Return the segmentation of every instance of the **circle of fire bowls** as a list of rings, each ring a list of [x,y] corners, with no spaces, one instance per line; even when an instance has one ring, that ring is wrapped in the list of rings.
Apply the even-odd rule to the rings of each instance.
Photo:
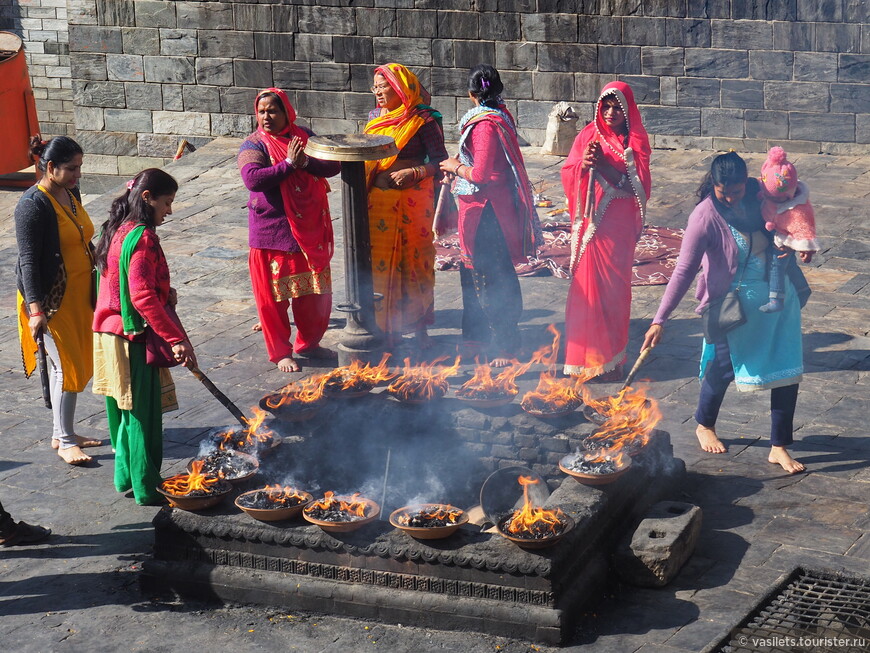
[[[560,533],[546,538],[534,539],[526,539],[515,536],[506,532],[503,528],[503,524],[512,518],[512,513],[499,520],[496,529],[500,535],[524,549],[540,549],[547,548],[555,544],[563,538],[568,532],[574,528],[575,522],[573,518],[566,514],[561,515],[564,522],[564,528]]]
[[[232,477],[224,475],[223,479],[234,485],[240,484],[257,474],[259,470],[259,462],[257,458],[249,454],[232,449],[229,449],[225,451],[230,457],[238,459],[247,463],[253,467],[252,471],[239,476]],[[196,458],[190,461],[187,466],[188,471],[190,471],[192,463],[197,460],[201,460],[204,462],[203,469],[203,473],[215,475],[217,470],[212,470],[207,468],[206,458]]]
[[[404,506],[392,512],[389,518],[390,524],[396,528],[403,531],[412,537],[419,540],[427,540],[442,539],[450,536],[463,525],[468,522],[468,514],[464,511],[460,511],[460,515],[456,522],[442,526],[422,527],[403,525],[399,523],[399,516],[427,510],[437,510],[441,508],[453,508],[453,506],[429,503],[423,504]]]
[[[241,504],[239,500],[243,497],[256,494],[263,491],[262,488],[241,493],[235,500],[233,504],[255,520],[266,522],[286,520],[294,518],[300,515],[305,507],[312,501],[313,497],[309,492],[299,492],[306,498],[301,502],[291,506],[282,506],[274,508],[252,508]]]
[[[576,454],[570,454],[559,461],[559,469],[564,473],[574,478],[580,483],[589,486],[594,486],[610,484],[619,478],[631,468],[632,460],[629,456],[624,457],[628,462],[622,467],[614,472],[603,474],[590,473],[577,471],[566,466],[566,460],[576,457]]]
[[[233,488],[232,484],[223,480],[219,480],[213,487],[214,491],[206,495],[191,496],[189,495],[178,495],[172,494],[164,490],[159,486],[156,488],[158,492],[165,496],[172,507],[188,511],[193,511],[205,509],[219,504],[227,494],[231,492]]]
[[[461,401],[473,407],[482,408],[489,408],[505,406],[513,402],[516,395],[507,395],[498,397],[482,399],[466,397],[459,395],[457,389],[456,394],[456,398]]]
[[[364,517],[353,521],[339,522],[323,520],[318,519],[311,516],[303,509],[302,514],[305,520],[320,527],[324,531],[332,533],[342,533],[354,531],[367,524],[372,522],[378,518],[380,514],[380,506],[375,502],[367,498],[359,497],[356,499],[367,504],[366,513],[372,512]],[[308,508],[312,502],[309,502],[304,508]]]

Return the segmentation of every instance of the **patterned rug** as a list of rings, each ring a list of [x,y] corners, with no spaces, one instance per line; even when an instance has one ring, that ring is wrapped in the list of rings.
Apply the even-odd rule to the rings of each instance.
[[[652,226],[647,226],[636,246],[632,285],[639,286],[662,285],[667,283],[675,266],[684,230]],[[570,259],[570,223],[566,222],[543,222],[544,244],[537,259],[530,259],[528,263],[518,264],[516,268],[518,276],[553,276],[565,279],[570,279],[568,267]],[[459,260],[459,247],[458,234],[436,240],[436,254],[435,269],[441,271],[458,270]]]

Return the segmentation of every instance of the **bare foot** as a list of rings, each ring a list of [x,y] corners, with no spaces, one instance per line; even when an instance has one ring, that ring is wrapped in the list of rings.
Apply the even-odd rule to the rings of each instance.
[[[493,359],[489,362],[489,366],[493,368],[503,368],[508,367],[511,363],[510,359],[503,357],[498,357]]]
[[[696,435],[703,451],[711,453],[725,453],[727,448],[718,437],[714,429],[703,426],[699,424],[696,429]]]
[[[292,357],[286,357],[278,361],[277,366],[280,371],[288,373],[299,372],[301,368],[298,362]]]
[[[58,449],[58,455],[66,462],[71,465],[81,465],[92,461],[92,458],[83,452],[79,446],[75,446],[63,449]]]
[[[773,464],[778,464],[788,473],[793,474],[805,471],[805,466],[791,457],[785,447],[779,446],[772,446],[768,461]]]
[[[95,447],[102,446],[103,442],[101,440],[86,438],[85,437],[76,435],[75,438],[77,443],[80,448]],[[54,449],[59,449],[59,440],[56,438],[52,438],[51,443],[51,447]]]
[[[251,331],[255,332],[259,332],[262,331],[262,326],[260,322],[257,322],[251,327]]]

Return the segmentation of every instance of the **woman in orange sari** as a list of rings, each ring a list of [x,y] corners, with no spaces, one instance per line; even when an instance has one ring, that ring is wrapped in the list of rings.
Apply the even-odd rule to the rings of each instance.
[[[650,146],[631,88],[622,81],[605,85],[596,104],[595,119],[579,133],[561,173],[573,223],[571,242],[571,280],[566,309],[566,355],[564,371],[567,375],[599,376],[604,381],[620,380],[626,355],[630,316],[632,268],[636,243],[643,229],[645,208],[651,185],[649,168]]]
[[[429,106],[430,96],[413,73],[400,64],[391,63],[375,69],[373,90],[378,106],[370,114],[364,133],[392,136],[399,150],[398,155],[366,164],[369,193],[368,206],[372,256],[374,291],[383,295],[383,299],[375,304],[378,326],[386,333],[388,347],[400,343],[403,334],[415,332],[420,349],[428,346],[427,326],[434,322],[434,238],[432,230],[436,176],[440,176],[438,163],[447,157],[439,113]]]

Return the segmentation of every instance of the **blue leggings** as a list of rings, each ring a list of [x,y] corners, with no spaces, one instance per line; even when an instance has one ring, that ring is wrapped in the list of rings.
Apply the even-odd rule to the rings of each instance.
[[[727,341],[715,343],[715,357],[711,360],[703,377],[695,420],[702,426],[709,428],[715,427],[720,408],[728,387],[734,379],[734,373]],[[771,389],[770,407],[771,417],[771,430],[770,441],[772,446],[786,446],[793,443],[793,419],[796,407],[799,384],[794,384],[787,386]]]

